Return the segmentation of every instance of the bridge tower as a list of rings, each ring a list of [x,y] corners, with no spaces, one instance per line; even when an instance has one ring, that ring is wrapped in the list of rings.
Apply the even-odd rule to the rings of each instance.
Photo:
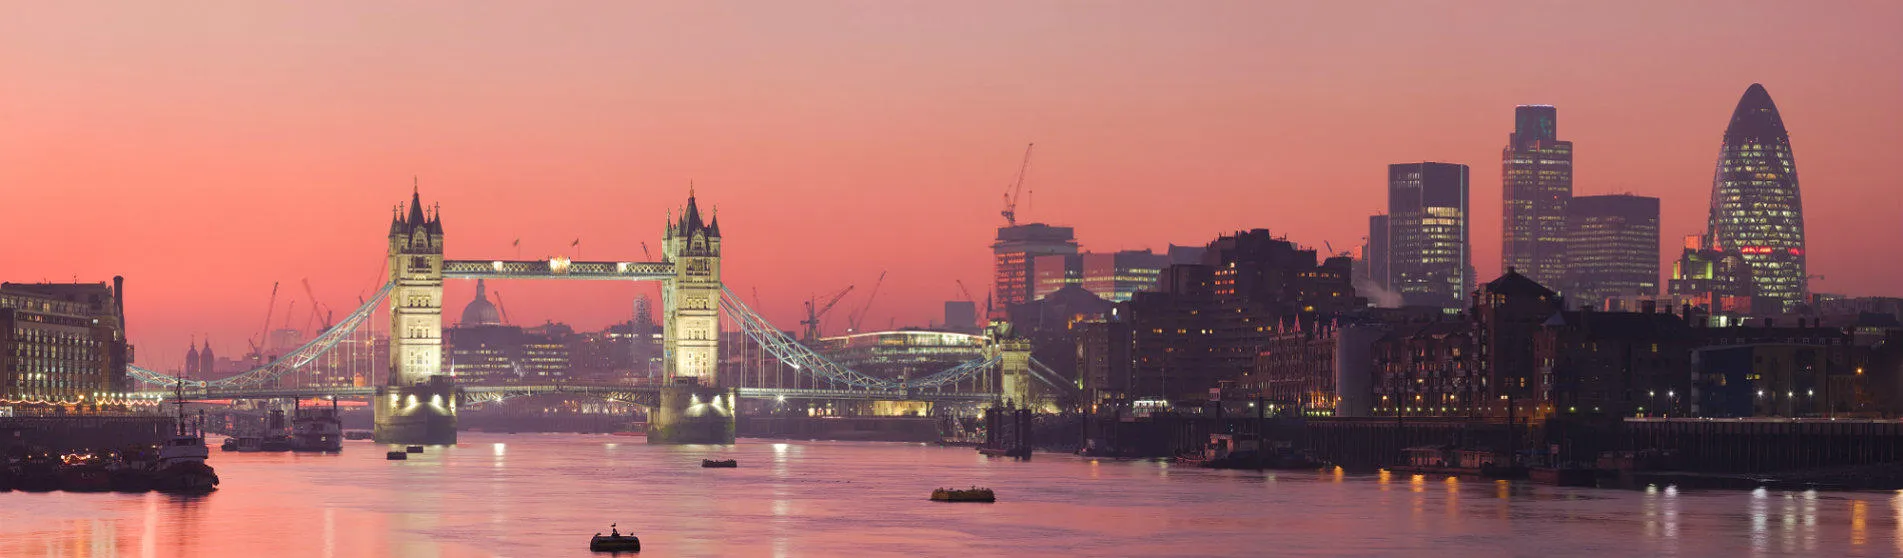
[[[1028,339],[1012,336],[1001,336],[994,338],[993,350],[997,351],[999,359],[999,376],[1000,396],[1012,406],[1020,408],[1036,408],[1038,395],[1032,383],[1031,361],[1032,345]]]
[[[673,276],[663,281],[662,296],[664,321],[663,342],[664,379],[658,407],[651,412],[647,438],[650,443],[732,443],[735,435],[735,391],[724,385],[718,377],[721,285],[721,237],[716,214],[703,222],[691,186],[687,204],[678,218],[667,223],[662,244],[663,260],[672,264]]]
[[[451,378],[443,374],[442,318],[444,255],[444,234],[439,215],[433,209],[427,215],[415,190],[406,215],[399,206],[391,224],[388,241],[389,275],[394,284],[388,299],[391,312],[390,335],[391,359],[387,385],[377,387],[373,405],[375,420],[374,436],[378,443],[422,444],[454,444],[456,440],[456,391]]]

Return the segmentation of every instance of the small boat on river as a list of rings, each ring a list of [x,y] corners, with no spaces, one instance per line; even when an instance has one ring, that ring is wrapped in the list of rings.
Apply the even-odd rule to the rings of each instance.
[[[407,460],[408,456],[408,452],[402,451],[390,451],[386,453],[386,460]]]
[[[972,487],[965,489],[937,488],[931,495],[931,500],[945,502],[977,502],[992,503],[996,501],[995,494],[992,489]]]
[[[732,459],[720,460],[703,459],[702,464],[702,468],[737,468],[737,460]]]
[[[611,533],[605,536],[597,532],[591,539],[589,549],[595,552],[637,552],[641,551],[639,538],[631,534],[624,535],[618,532],[618,526],[611,523]]]

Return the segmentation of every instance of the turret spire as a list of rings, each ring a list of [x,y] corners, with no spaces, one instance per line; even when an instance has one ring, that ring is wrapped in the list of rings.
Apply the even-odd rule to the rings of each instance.
[[[410,205],[408,224],[413,226],[425,224],[427,220],[424,214],[423,205],[420,200],[420,190],[413,185],[413,196]]]

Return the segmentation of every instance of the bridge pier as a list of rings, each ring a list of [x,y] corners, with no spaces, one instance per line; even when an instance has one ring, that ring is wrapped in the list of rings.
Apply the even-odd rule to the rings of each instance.
[[[659,387],[659,404],[650,411],[647,437],[649,444],[734,444],[736,424],[734,412],[737,395],[736,390],[701,386],[690,381]]]
[[[458,394],[454,384],[439,375],[428,382],[407,386],[385,386],[377,388],[372,404],[374,415],[374,439],[377,443],[415,445],[454,445],[457,441],[457,408]]]

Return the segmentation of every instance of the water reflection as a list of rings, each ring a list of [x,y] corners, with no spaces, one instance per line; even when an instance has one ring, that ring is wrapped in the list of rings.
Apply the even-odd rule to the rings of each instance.
[[[1874,540],[1903,534],[1903,493],[1879,495],[1772,491],[1684,491],[1670,485],[1637,491],[1566,489],[1516,482],[1407,475],[1404,486],[1388,471],[1365,476],[1332,469],[1308,473],[1255,474],[1176,467],[1154,462],[1084,459],[1042,454],[1033,462],[973,458],[971,450],[892,444],[744,442],[732,447],[660,447],[590,436],[471,435],[461,448],[433,448],[413,462],[384,462],[380,446],[352,444],[344,455],[217,454],[226,489],[204,498],[107,494],[0,494],[0,556],[185,558],[202,556],[335,557],[584,556],[577,545],[613,520],[642,536],[652,555],[841,556],[886,552],[925,556],[1056,555],[1261,555],[1269,547],[1278,555],[1410,555],[1437,548],[1461,555],[1727,556],[1792,554],[1830,556],[1903,552]],[[975,484],[999,490],[1000,503],[988,505],[933,504],[924,499],[932,487]],[[717,471],[698,468],[701,457],[737,457],[742,468]],[[1890,515],[1872,512],[1879,499],[1889,499]]]

